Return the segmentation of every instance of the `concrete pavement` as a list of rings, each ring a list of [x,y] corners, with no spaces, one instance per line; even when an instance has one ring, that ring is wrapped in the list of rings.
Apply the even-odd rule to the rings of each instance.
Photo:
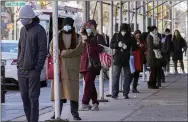
[[[160,90],[155,90],[147,89],[147,83],[145,82],[140,81],[138,88],[141,93],[137,94],[130,93],[130,99],[128,100],[123,99],[122,94],[120,94],[120,96],[118,100],[114,100],[110,98],[106,98],[110,101],[106,103],[100,103],[100,110],[98,111],[80,111],[80,116],[82,117],[83,121],[187,121],[187,75],[171,75],[166,78],[168,82],[161,84],[164,86],[159,89]],[[49,120],[53,113],[53,108],[50,106],[40,111],[40,118],[39,116],[40,121]],[[68,102],[64,107],[63,110],[62,115],[62,119],[67,119],[72,120],[72,117],[70,113],[70,107]],[[14,121],[24,121],[25,117],[24,116],[13,120]]]

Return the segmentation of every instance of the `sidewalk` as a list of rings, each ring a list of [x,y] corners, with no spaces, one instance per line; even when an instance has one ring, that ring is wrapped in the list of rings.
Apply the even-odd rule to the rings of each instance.
[[[147,88],[147,83],[145,82],[140,81],[139,84],[138,88],[141,93],[137,94],[130,93],[130,99],[128,100],[123,99],[122,94],[120,94],[120,96],[118,100],[114,100],[110,98],[106,98],[110,101],[106,103],[100,103],[100,109],[101,110],[92,112],[93,111],[80,111],[80,115],[84,122],[85,121],[187,121],[187,76],[185,75],[171,75],[165,78],[167,82],[162,84],[163,87],[158,90],[152,90]],[[40,111],[40,118],[39,116],[40,121],[49,120],[53,113],[53,109],[51,106]],[[62,117],[63,119],[67,119],[72,120],[72,117],[70,113],[70,107],[68,103],[63,107]],[[24,121],[26,117],[21,117],[14,120],[15,121]]]

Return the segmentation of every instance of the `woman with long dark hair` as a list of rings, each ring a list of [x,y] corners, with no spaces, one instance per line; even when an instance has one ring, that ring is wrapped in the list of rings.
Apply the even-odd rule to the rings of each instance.
[[[175,30],[172,40],[173,44],[172,52],[173,54],[172,58],[174,63],[175,73],[176,74],[178,73],[177,66],[177,61],[179,61],[181,66],[182,72],[185,73],[184,69],[183,58],[183,52],[185,52],[187,48],[187,46],[186,42],[182,37],[179,31],[177,30]]]
[[[139,47],[134,51],[131,53],[134,55],[135,67],[135,71],[136,69],[135,73],[132,74],[131,81],[133,80],[132,87],[132,92],[135,93],[139,93],[139,90],[138,92],[137,88],[139,77],[139,75],[143,68],[143,64],[147,63],[146,62],[145,56],[146,46],[146,45],[144,40],[141,40],[140,35],[141,37],[141,32],[140,30],[136,30],[134,33],[134,37],[137,43],[137,47]]]

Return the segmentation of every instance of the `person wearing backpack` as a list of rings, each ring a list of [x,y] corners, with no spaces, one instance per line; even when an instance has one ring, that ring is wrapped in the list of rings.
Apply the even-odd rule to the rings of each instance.
[[[112,38],[111,43],[110,45],[111,49],[115,49],[114,59],[113,70],[114,68],[113,76],[114,74],[113,78],[112,93],[112,98],[116,99],[118,98],[119,90],[119,80],[122,68],[124,71],[124,79],[123,90],[123,94],[125,99],[129,99],[129,96],[128,96],[130,88],[130,75],[131,75],[129,63],[130,56],[132,51],[133,51],[137,48],[136,41],[132,35],[131,34],[130,29],[128,24],[124,23],[122,23],[120,27],[120,31],[119,32],[114,34]]]

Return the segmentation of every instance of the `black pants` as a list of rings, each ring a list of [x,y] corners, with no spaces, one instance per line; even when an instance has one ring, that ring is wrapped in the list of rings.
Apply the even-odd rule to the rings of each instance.
[[[26,117],[28,122],[38,122],[39,114],[39,103],[40,87],[40,75],[41,73],[34,70],[32,71],[24,71],[18,70],[18,76],[19,88],[21,93],[21,97],[23,102],[23,105]]]
[[[131,82],[130,80],[131,83],[133,79],[132,89],[134,90],[137,90],[137,88],[139,77],[140,72],[135,72],[135,73],[131,75],[131,80],[130,78]]]
[[[73,117],[79,117],[79,115],[78,111],[79,105],[77,101],[70,101],[71,113]],[[66,103],[66,100],[60,100],[60,114],[61,114],[63,106],[63,103]]]
[[[150,67],[150,73],[149,84],[156,86],[156,84],[159,78],[160,80],[161,78],[161,67]]]

